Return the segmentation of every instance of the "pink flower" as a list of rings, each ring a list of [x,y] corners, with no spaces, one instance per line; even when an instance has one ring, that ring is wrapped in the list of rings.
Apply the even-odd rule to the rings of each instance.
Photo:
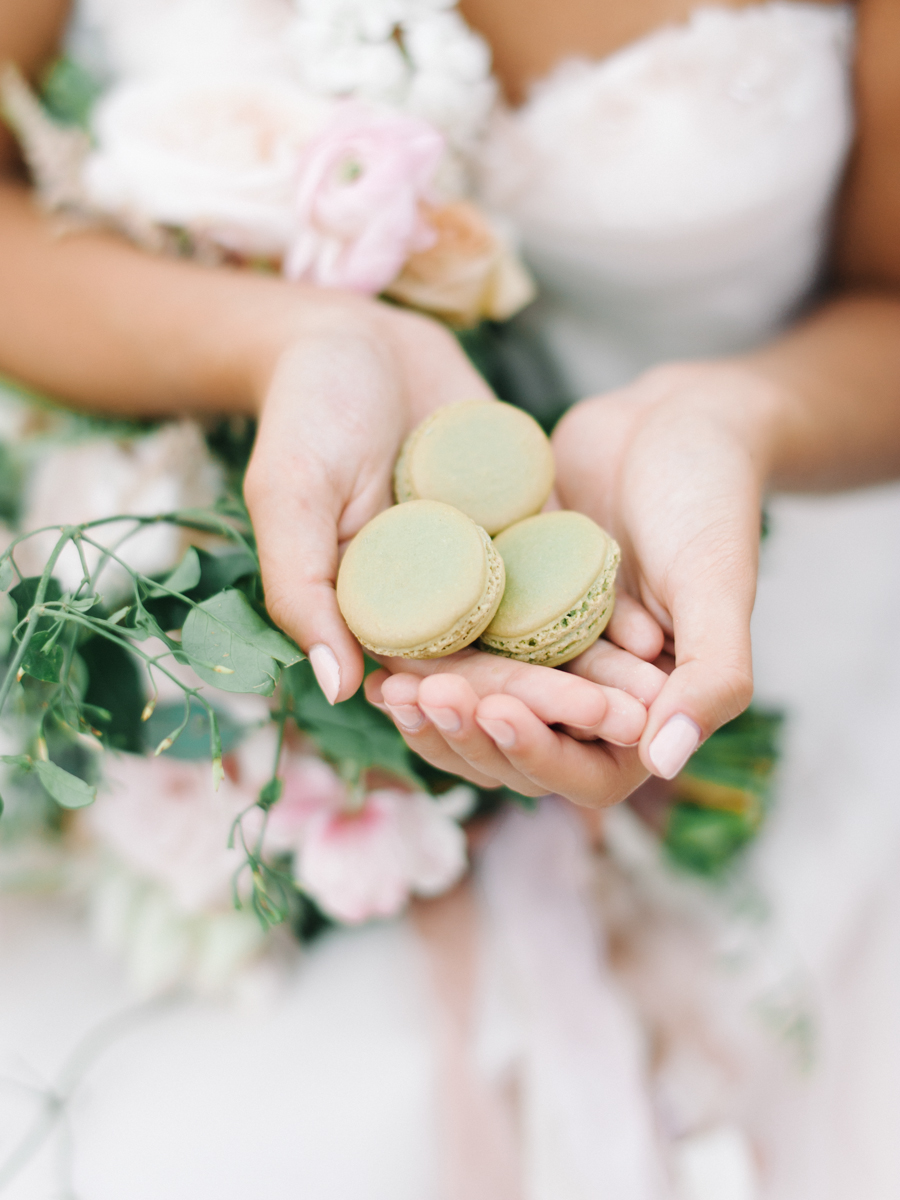
[[[283,267],[288,278],[372,294],[382,291],[399,273],[410,254],[428,248],[436,237],[420,211],[444,151],[444,138],[427,123],[415,118],[373,114],[349,107],[306,146],[302,154],[296,205],[298,227]]]
[[[443,892],[459,879],[466,869],[466,841],[461,827],[445,813],[439,803],[422,794],[384,788],[368,794],[362,807],[356,812],[322,810],[309,821],[294,866],[296,880],[327,914],[350,924],[398,913],[413,893],[429,896]]]
[[[283,792],[280,799],[270,812],[266,832],[266,848],[275,851],[294,851],[301,841],[311,820],[321,813],[340,813],[349,803],[347,786],[334,769],[321,759],[313,756],[293,756],[285,763]]]
[[[241,849],[227,847],[232,822],[255,798],[225,778],[217,793],[213,791],[209,762],[122,755],[111,761],[109,787],[82,816],[93,837],[132,873],[163,886],[184,913],[231,908],[232,877],[245,858]],[[253,809],[244,824],[251,838],[262,814]]]

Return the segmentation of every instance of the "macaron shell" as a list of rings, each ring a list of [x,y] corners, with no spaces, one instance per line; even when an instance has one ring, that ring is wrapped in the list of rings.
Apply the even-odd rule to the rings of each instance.
[[[469,401],[441,408],[416,429],[405,444],[395,470],[395,496],[401,503],[416,498],[428,498],[448,503],[466,514],[493,535],[540,510],[551,492],[554,480],[554,462],[549,441],[537,422],[526,413],[512,405],[491,401]]]
[[[341,564],[337,584],[337,601],[347,624],[363,645],[379,654],[428,658],[450,653],[475,639],[490,620],[503,592],[503,566],[488,537],[469,518],[447,505],[425,499],[389,509],[370,521],[351,542]]]
[[[589,518],[574,511],[562,510],[529,518],[506,530],[495,538],[495,547],[504,559],[507,579],[503,601],[489,629],[490,634],[499,638],[520,638],[552,625],[583,599],[587,592],[602,573],[615,544],[604,531]]]
[[[557,666],[571,660],[597,640],[611,618],[615,601],[614,583],[620,557],[619,546],[595,523],[577,513],[560,512],[542,515],[521,523],[495,539],[495,545],[505,553],[508,585],[497,615],[481,635],[480,647],[493,653],[540,665]],[[599,561],[600,567],[581,594],[570,600],[574,590],[584,582]]]

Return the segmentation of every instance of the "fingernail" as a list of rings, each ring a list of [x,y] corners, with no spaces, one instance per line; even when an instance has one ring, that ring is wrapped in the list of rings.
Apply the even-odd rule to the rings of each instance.
[[[502,749],[510,749],[514,747],[516,742],[516,736],[514,728],[504,720],[476,718],[478,724],[487,735]]]
[[[416,705],[401,705],[395,706],[387,705],[388,711],[400,728],[407,732],[415,732],[423,726],[425,719]]]
[[[450,708],[443,707],[433,708],[423,706],[423,710],[433,724],[441,731],[451,733],[458,732],[461,727],[461,720],[457,712]]]
[[[701,730],[695,722],[684,714],[674,714],[662,727],[651,742],[648,753],[652,764],[662,778],[671,779],[677,775],[697,748],[701,735]]]
[[[320,643],[311,647],[308,653],[308,657],[318,683],[329,704],[333,705],[336,701],[340,690],[341,681],[339,664],[334,654],[327,645]]]

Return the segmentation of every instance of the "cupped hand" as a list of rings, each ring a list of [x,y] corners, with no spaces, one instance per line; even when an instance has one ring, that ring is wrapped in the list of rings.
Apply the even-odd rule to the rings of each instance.
[[[618,605],[606,637],[579,658],[570,672],[527,664],[471,649],[443,659],[420,662],[384,660],[386,669],[370,674],[365,682],[368,699],[391,715],[410,747],[433,764],[483,787],[503,785],[528,796],[556,792],[589,807],[602,807],[623,798],[647,775],[635,749],[646,725],[647,709],[664,685],[665,673],[645,659],[658,657],[663,633],[641,608],[625,595]]]
[[[350,539],[366,522],[391,503],[391,475],[401,445],[409,431],[438,406],[492,394],[447,329],[426,318],[354,296],[319,291],[278,354],[260,408],[258,435],[245,481],[245,495],[256,534],[267,606],[272,617],[308,654],[323,690],[331,703],[352,696],[363,678],[363,653],[339,614],[334,588],[340,545]]]
[[[643,767],[659,776],[672,779],[703,739],[746,707],[752,696],[750,618],[755,597],[766,430],[779,401],[770,383],[742,364],[721,362],[658,368],[621,391],[580,403],[564,417],[553,436],[560,502],[593,517],[619,540],[623,553],[621,581],[665,629],[667,650],[674,654],[674,668],[652,699],[638,749]]]

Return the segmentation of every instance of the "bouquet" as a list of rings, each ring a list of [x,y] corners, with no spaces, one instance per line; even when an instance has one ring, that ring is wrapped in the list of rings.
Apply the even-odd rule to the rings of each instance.
[[[189,421],[152,428],[78,418],[9,386],[0,395],[0,518],[6,522],[0,565],[0,621],[3,819],[0,823],[0,881],[86,888],[98,934],[124,954],[139,985],[151,991],[185,979],[200,987],[219,987],[268,945],[280,925],[305,942],[333,922],[352,923],[395,914],[415,895],[433,896],[452,886],[467,868],[465,822],[523,797],[466,787],[412,754],[391,722],[358,695],[332,709],[299,650],[266,613],[252,528],[239,496],[254,430],[234,420],[203,430]],[[259,44],[241,30],[184,58],[157,53],[143,70],[101,84],[70,59],[56,64],[37,97],[11,66],[2,73],[3,112],[19,138],[41,202],[65,231],[91,224],[115,228],[148,250],[282,274],[291,280],[379,295],[438,317],[454,327],[487,366],[501,323],[534,297],[533,285],[502,228],[472,201],[472,150],[496,98],[487,48],[441,0],[372,3],[299,4],[279,38]],[[755,831],[762,816],[774,755],[775,718],[756,714],[704,748],[678,783],[664,835],[675,859],[694,870],[716,875]]]

